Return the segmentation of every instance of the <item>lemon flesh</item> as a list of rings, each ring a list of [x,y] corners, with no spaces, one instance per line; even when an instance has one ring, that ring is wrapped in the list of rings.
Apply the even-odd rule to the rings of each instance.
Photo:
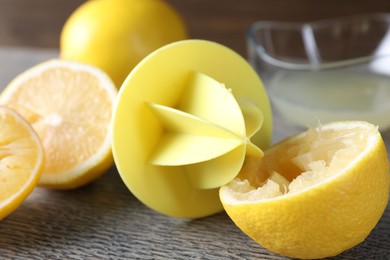
[[[220,197],[226,211],[240,229],[260,244],[272,251],[290,257],[308,259],[328,257],[336,255],[362,242],[376,225],[384,211],[388,201],[390,180],[388,159],[386,149],[377,127],[363,122],[349,122],[325,125],[288,139],[272,147],[260,161],[247,158],[246,163],[236,179],[220,189]]]
[[[117,89],[107,74],[95,67],[80,63],[54,59],[39,64],[21,73],[12,81],[0,95],[0,103],[14,109],[30,123],[41,139],[45,154],[46,161],[39,182],[40,186],[56,189],[71,189],[80,187],[96,179],[107,171],[113,163],[110,136],[110,129],[113,106],[117,93]]]
[[[0,106],[0,195],[0,221],[18,208],[33,190],[37,184],[43,168],[44,160],[44,153],[42,145],[38,136],[29,123],[13,110],[4,106]]]

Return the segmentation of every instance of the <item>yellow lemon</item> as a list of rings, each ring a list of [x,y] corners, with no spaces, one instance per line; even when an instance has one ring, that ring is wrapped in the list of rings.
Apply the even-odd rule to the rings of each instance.
[[[0,220],[14,211],[32,191],[36,185],[43,169],[44,154],[42,146],[38,136],[28,122],[24,120],[21,116],[14,111],[4,106],[0,106],[0,185]]]
[[[78,61],[91,64],[100,68],[108,73],[111,77],[116,85],[120,86],[133,67],[139,62],[148,54],[162,46],[172,42],[187,38],[187,34],[185,25],[182,19],[174,9],[162,0],[95,0],[86,2],[73,12],[66,22],[61,33],[60,44],[60,56],[64,59]]]
[[[95,179],[102,174],[112,165],[113,161],[111,150],[110,127],[114,101],[118,90],[106,73],[92,66],[73,62],[58,60],[51,60],[33,67],[19,75],[9,84],[0,97],[0,103],[8,106],[19,112],[33,127],[38,134],[44,146],[46,161],[39,185],[59,189],[77,188]]]
[[[385,146],[377,127],[364,122],[339,122],[318,127],[283,141],[269,149],[261,160],[253,160],[249,158],[236,179],[220,189],[220,197],[226,211],[238,227],[250,237],[269,250],[288,257],[308,259],[328,257],[336,255],[362,242],[369,234],[381,217],[388,202],[390,181],[388,157]]]

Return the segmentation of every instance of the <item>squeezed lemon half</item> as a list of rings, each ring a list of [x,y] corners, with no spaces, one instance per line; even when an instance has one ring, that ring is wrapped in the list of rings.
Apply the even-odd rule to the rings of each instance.
[[[220,189],[220,197],[225,210],[239,228],[250,237],[269,250],[288,257],[308,259],[328,257],[336,255],[362,242],[376,225],[388,204],[390,179],[388,158],[385,145],[376,126],[363,122],[338,122],[315,128],[296,136],[287,139],[275,145],[267,151],[261,160],[248,159],[237,178]]]

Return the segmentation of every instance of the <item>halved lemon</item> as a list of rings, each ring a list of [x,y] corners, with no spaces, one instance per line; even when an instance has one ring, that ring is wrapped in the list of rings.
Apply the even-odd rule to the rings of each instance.
[[[269,250],[288,257],[308,259],[328,257],[336,255],[362,242],[376,225],[388,204],[390,179],[388,158],[385,145],[376,126],[363,122],[339,122],[313,128],[299,135],[287,139],[269,149],[261,160],[253,160],[249,157],[236,179],[220,189],[220,197],[226,211],[238,227],[250,237]]]
[[[43,149],[38,136],[31,126],[18,114],[14,111],[4,106],[0,106],[0,196],[0,220],[14,211],[25,199],[33,190],[37,183],[43,168],[44,154]]]
[[[117,89],[106,73],[92,66],[79,63],[59,60],[51,60],[38,65],[22,73],[11,82],[0,96],[0,103],[8,106],[19,112],[35,129],[42,141],[45,151],[46,163],[39,184],[43,186],[58,189],[67,189],[79,187],[95,179],[106,171],[113,163],[110,138],[110,125],[114,101],[117,93]]]

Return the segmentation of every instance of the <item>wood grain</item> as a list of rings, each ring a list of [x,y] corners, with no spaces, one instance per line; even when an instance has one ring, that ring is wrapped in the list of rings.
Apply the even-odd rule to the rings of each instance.
[[[240,231],[223,212],[206,218],[195,220],[176,219],[164,216],[149,209],[142,204],[129,192],[120,179],[116,169],[112,168],[102,178],[91,184],[75,191],[54,191],[37,188],[19,209],[0,223],[0,255],[2,259],[159,259],[288,259],[271,253],[255,243]],[[351,259],[360,260],[389,259],[390,251],[390,207],[386,212],[373,232],[363,243],[333,259]]]

